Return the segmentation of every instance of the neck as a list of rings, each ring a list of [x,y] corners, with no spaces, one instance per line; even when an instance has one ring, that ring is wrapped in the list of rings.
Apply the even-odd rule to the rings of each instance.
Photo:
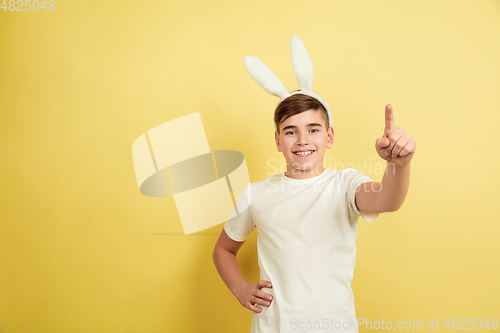
[[[285,172],[285,176],[295,179],[305,179],[314,177],[320,175],[325,169],[326,168],[322,165],[324,164],[319,164],[314,167],[313,168],[308,170],[304,170],[296,169],[287,164],[287,171]]]

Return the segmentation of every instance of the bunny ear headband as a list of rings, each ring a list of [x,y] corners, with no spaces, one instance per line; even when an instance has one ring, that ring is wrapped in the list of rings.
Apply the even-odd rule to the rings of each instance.
[[[296,78],[301,90],[289,93],[283,84],[275,74],[263,63],[258,59],[252,56],[244,56],[244,63],[247,70],[254,80],[269,93],[280,98],[277,106],[285,99],[295,94],[300,93],[316,98],[324,106],[328,113],[329,127],[333,127],[333,121],[330,108],[324,99],[312,91],[313,71],[312,63],[310,57],[304,44],[295,34],[290,41],[291,58],[294,71]],[[274,123],[275,131],[277,129]]]

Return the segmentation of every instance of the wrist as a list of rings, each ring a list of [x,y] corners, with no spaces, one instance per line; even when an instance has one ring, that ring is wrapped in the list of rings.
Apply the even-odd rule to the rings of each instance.
[[[409,169],[411,164],[411,162],[410,160],[407,164],[403,164],[387,161],[386,170],[390,169],[388,168],[392,168],[395,170],[402,170]]]
[[[250,283],[250,282],[243,278],[242,280],[234,284],[230,289],[232,293],[235,297],[239,299],[239,295],[240,295],[242,290],[244,290],[246,285]]]

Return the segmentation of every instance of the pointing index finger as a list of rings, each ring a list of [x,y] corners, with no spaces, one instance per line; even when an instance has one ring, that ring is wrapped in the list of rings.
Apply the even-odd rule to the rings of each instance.
[[[394,118],[392,106],[391,104],[387,104],[385,110],[385,127],[386,133],[390,133],[395,127],[394,122]]]

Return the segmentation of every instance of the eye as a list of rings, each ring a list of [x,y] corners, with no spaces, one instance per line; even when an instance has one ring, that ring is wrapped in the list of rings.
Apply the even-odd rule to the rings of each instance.
[[[310,131],[314,131],[318,132],[318,130],[317,129],[313,129]]]
[[[286,132],[285,134],[294,133],[293,131],[288,131],[290,132]]]

